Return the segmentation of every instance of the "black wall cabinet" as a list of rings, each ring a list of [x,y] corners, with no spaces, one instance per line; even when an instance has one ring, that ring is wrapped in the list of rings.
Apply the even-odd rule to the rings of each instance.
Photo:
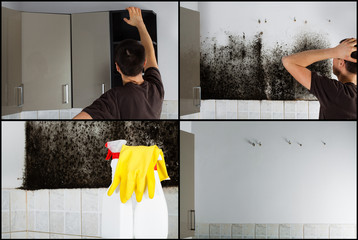
[[[110,11],[110,21],[111,55],[111,88],[117,87],[122,85],[122,80],[121,75],[117,72],[114,61],[114,51],[117,44],[121,41],[127,39],[132,39],[140,41],[139,33],[136,27],[131,26],[125,22],[124,22],[123,18],[129,19],[129,14],[127,10],[121,10],[117,11]],[[150,10],[142,10],[142,17],[153,43],[154,48],[157,61],[158,61],[157,48],[157,26],[156,13]]]

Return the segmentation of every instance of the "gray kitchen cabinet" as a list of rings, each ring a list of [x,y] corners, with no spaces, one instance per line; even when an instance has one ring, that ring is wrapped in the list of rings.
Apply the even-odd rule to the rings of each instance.
[[[110,82],[111,78],[110,77],[111,66],[110,55],[110,37],[109,16],[109,12],[94,12],[92,13],[84,13],[72,14],[72,18],[71,22],[72,26],[72,70],[73,92],[73,107],[78,108],[83,108],[89,105],[103,94],[107,90],[111,89]]]
[[[189,132],[180,131],[180,238],[194,237],[195,233],[195,198],[194,179],[195,175],[194,158],[194,134],[188,133]]]
[[[180,116],[200,112],[201,95],[200,84],[200,16],[199,12],[180,7]]]
[[[16,113],[22,111],[22,94],[21,63],[21,12],[2,7],[2,21],[1,19],[2,27],[2,50],[1,48],[2,58],[1,62],[2,66],[1,71],[2,77],[1,85],[2,105],[2,109],[1,114],[6,115]]]
[[[39,110],[62,109],[71,108],[71,40],[70,15],[66,14],[56,14],[34,13],[22,12],[22,73],[23,95],[23,110]]]

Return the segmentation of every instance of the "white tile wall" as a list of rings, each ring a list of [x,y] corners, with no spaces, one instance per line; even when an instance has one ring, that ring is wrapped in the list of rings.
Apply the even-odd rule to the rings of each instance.
[[[8,115],[2,116],[2,119],[26,119],[24,120],[32,119],[30,120],[39,119],[71,119],[81,112],[83,108],[71,108],[73,109],[53,110],[31,111],[24,111],[19,113]],[[178,101],[176,100],[164,100],[163,103],[162,111],[161,115],[161,119],[178,119]]]
[[[200,113],[198,113],[181,116],[181,119],[318,119],[320,106],[318,101],[272,101],[264,100],[260,101],[252,100],[202,100]]]
[[[105,188],[97,189],[67,189],[45,190],[27,191],[15,189],[2,189],[2,238],[85,238],[100,238],[101,234],[101,216],[102,200],[103,196],[106,192]],[[169,231],[168,238],[178,239],[178,187],[163,188],[168,207],[169,223]]]
[[[240,239],[244,238],[249,239],[249,238],[282,239],[292,239],[315,238],[334,238],[338,239],[349,238],[356,238],[356,224],[230,224],[208,223],[197,223],[197,229],[194,237],[202,239],[205,238],[226,238]]]

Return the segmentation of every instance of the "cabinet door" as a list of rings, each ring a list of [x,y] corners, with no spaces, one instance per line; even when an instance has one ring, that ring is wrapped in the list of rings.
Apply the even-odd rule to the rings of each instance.
[[[71,53],[70,24],[70,15],[62,14],[22,13],[22,80],[24,87],[24,101],[23,110],[39,110],[62,109],[71,108]]]
[[[180,7],[180,116],[195,113],[200,111],[200,100],[201,96],[200,87],[200,16],[199,12]]]
[[[16,113],[22,110],[21,104],[22,100],[21,87],[21,12],[13,10],[2,7],[2,21],[1,19],[2,27],[2,41],[1,39],[2,47],[1,51],[2,55],[1,65],[2,64],[1,72],[2,76],[1,77],[2,89],[1,93],[2,97],[2,115],[6,115]]]
[[[180,238],[194,237],[195,233],[195,212],[194,181],[194,134],[188,133],[180,130]]]
[[[72,68],[73,90],[73,107],[78,108],[83,108],[89,105],[106,91],[110,89],[110,43],[109,20],[109,12],[97,12],[93,13],[88,13],[72,14]]]

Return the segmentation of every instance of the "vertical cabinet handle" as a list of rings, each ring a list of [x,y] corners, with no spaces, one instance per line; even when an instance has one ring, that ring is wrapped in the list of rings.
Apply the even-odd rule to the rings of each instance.
[[[23,84],[22,84],[18,87],[16,87],[17,91],[17,99],[18,105],[16,106],[20,107],[23,106],[24,102],[24,97]]]
[[[63,103],[65,104],[69,103],[69,86],[68,84],[64,84],[63,86],[62,84],[63,90]]]
[[[104,94],[105,90],[105,84],[103,82],[101,88],[102,86],[102,94]]]
[[[190,210],[190,230],[194,230],[195,232],[195,210]]]
[[[201,107],[201,87],[194,87],[193,90],[193,101],[194,101],[193,103],[195,107]]]

